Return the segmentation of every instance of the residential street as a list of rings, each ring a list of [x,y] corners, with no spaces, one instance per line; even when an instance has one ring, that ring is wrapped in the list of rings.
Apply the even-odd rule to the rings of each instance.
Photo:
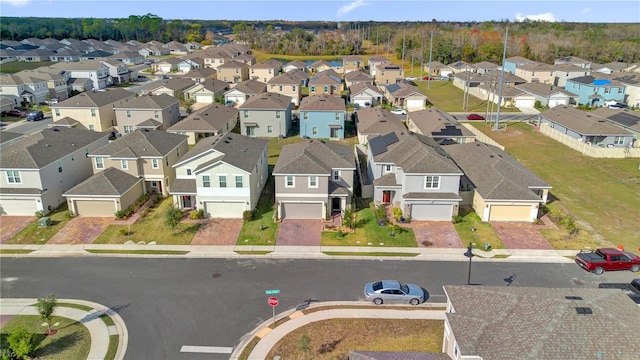
[[[2,275],[1,294],[2,298],[40,297],[53,293],[60,298],[73,298],[97,302],[114,309],[123,317],[129,332],[129,346],[126,353],[126,359],[227,359],[229,354],[207,354],[179,353],[183,345],[204,346],[235,347],[244,335],[272,315],[264,290],[280,289],[278,312],[296,307],[308,301],[362,301],[362,288],[365,282],[382,279],[397,279],[422,285],[429,293],[429,302],[445,302],[442,284],[465,284],[467,279],[468,262],[440,262],[372,260],[280,260],[247,258],[230,260],[216,259],[163,259],[106,257],[76,258],[15,258],[3,257],[0,266]],[[585,272],[574,264],[550,264],[510,263],[497,261],[472,263],[472,284],[504,286],[582,287],[595,288],[599,282],[628,282],[635,274],[628,272],[608,272],[599,277]]]

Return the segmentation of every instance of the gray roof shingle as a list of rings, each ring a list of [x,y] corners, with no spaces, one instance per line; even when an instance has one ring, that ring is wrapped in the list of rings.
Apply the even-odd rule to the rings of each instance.
[[[178,160],[177,165],[199,155],[207,152],[213,149],[223,154],[222,158],[217,157],[212,161],[223,161],[248,172],[251,172],[262,155],[267,145],[268,141],[263,139],[249,137],[238,134],[228,132],[216,136],[208,137],[201,139],[191,150]],[[209,164],[203,164],[198,167],[203,168]]]
[[[88,155],[122,158],[159,157],[163,157],[183,142],[186,142],[188,136],[164,132],[166,131],[144,129],[139,129],[120,138],[92,152]]]
[[[351,169],[355,170],[355,156],[352,148],[348,146],[319,140],[310,140],[303,142],[297,143],[284,146],[273,171],[273,175],[300,174],[307,174],[330,175],[333,169]]]
[[[98,173],[97,173],[64,193],[63,196],[120,196],[126,193],[126,191],[142,180],[142,179],[122,171],[116,168],[110,167]]]

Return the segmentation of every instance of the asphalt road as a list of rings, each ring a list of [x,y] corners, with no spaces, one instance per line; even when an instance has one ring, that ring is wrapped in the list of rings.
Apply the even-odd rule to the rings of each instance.
[[[46,113],[44,119],[37,121],[30,121],[22,120],[18,123],[8,123],[8,125],[4,127],[4,130],[16,133],[25,134],[33,134],[38,132],[48,127],[48,124],[51,124],[53,121],[51,113]]]

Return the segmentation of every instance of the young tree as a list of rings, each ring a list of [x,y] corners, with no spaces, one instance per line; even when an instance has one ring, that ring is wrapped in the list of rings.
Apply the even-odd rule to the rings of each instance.
[[[175,231],[175,229],[178,225],[183,216],[183,214],[181,210],[172,204],[165,212],[165,222],[171,229]]]
[[[352,230],[355,226],[355,212],[353,208],[354,207],[351,207],[344,210],[342,220],[342,225]]]
[[[48,328],[47,335],[51,335],[52,333],[51,325],[53,314],[57,305],[57,299],[54,293],[44,298],[39,298],[36,305],[37,308],[42,320],[46,322]]]

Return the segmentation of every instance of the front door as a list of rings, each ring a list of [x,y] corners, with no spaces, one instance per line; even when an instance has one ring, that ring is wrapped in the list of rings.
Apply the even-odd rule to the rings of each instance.
[[[390,191],[383,191],[383,195],[382,200],[383,203],[390,203],[391,199],[391,195]]]
[[[331,203],[331,208],[332,212],[340,212],[341,210],[341,198],[337,197],[333,197]]]
[[[254,137],[255,135],[255,127],[251,126],[253,127],[246,127],[246,135],[249,136]]]
[[[339,129],[337,128],[331,128],[330,131],[330,137],[333,138],[338,138],[339,136]]]
[[[183,208],[191,208],[192,206],[191,196],[185,196],[187,195],[183,196]]]

